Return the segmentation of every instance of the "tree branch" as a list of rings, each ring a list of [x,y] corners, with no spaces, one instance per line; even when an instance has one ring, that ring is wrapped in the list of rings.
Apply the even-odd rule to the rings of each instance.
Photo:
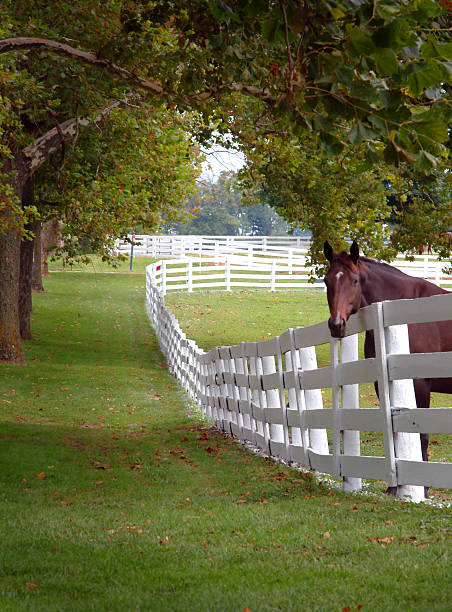
[[[283,17],[284,23],[284,29],[285,39],[288,61],[288,79],[289,91],[292,91],[292,87],[293,75],[294,68],[292,55],[290,47],[289,37],[287,16],[285,7],[284,0],[280,0],[280,6]]]
[[[162,94],[164,90],[162,86],[155,82],[142,78],[123,68],[105,59],[98,57],[95,53],[84,51],[66,44],[47,39],[28,37],[17,37],[0,40],[0,53],[29,49],[48,50],[60,55],[81,61],[85,63],[105,70],[111,74],[117,76],[122,80],[158,94]]]
[[[27,37],[17,37],[0,40],[0,53],[30,49],[45,50],[100,68],[128,83],[159,95],[165,94],[165,89],[158,83],[138,76],[131,72],[105,59],[99,57],[94,53],[78,49],[67,44],[47,39]],[[194,93],[190,96],[194,101],[201,102],[214,96],[224,90],[230,90],[245,93],[268,103],[275,103],[276,101],[267,89],[263,89],[250,85],[238,83],[231,83],[207,91]]]
[[[76,117],[68,120],[51,129],[45,134],[37,139],[30,145],[23,149],[23,154],[27,167],[26,176],[32,176],[40,166],[54,153],[60,149],[63,143],[73,140],[77,135],[80,127],[88,127],[102,122],[109,114],[115,108],[126,106],[131,99],[139,99],[138,94],[130,94],[120,100],[116,100],[100,110],[94,118],[84,118]]]

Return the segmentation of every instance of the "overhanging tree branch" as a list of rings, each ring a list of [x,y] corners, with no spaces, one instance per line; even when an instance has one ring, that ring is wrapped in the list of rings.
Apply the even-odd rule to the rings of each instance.
[[[76,117],[68,120],[51,129],[45,134],[37,139],[31,144],[22,150],[23,155],[26,166],[26,174],[30,176],[54,153],[59,150],[64,142],[68,142],[74,139],[77,135],[80,128],[92,126],[101,122],[116,108],[127,106],[131,100],[139,100],[140,96],[134,93],[128,95],[121,99],[112,102],[100,110],[97,115],[91,118],[84,118]]]
[[[111,74],[117,76],[122,80],[158,94],[162,94],[164,90],[158,83],[142,78],[123,68],[91,52],[81,50],[70,45],[47,39],[28,37],[18,37],[0,40],[0,53],[31,49],[44,50],[51,51],[59,55],[78,60],[84,63],[106,70]]]
[[[16,37],[0,40],[0,53],[15,51],[36,49],[49,51],[84,63],[102,69],[128,83],[159,95],[164,95],[165,88],[156,82],[141,77],[103,58],[98,57],[95,53],[84,51],[67,44],[48,39],[28,37]],[[232,83],[219,86],[211,90],[193,93],[190,97],[195,101],[201,102],[208,99],[225,90],[230,90],[245,93],[269,103],[277,102],[270,94],[268,90],[250,85],[239,83]]]

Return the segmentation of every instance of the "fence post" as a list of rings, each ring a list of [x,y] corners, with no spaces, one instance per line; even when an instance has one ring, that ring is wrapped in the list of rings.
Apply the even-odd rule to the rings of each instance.
[[[419,434],[403,432],[393,432],[394,445],[396,458],[422,462],[422,456],[420,438]],[[389,381],[389,385],[390,403],[391,409],[399,407],[410,408],[417,408],[413,382],[410,378],[405,380],[399,380]],[[396,354],[410,354],[408,327],[406,324],[392,326],[385,328],[386,351],[387,355]],[[411,497],[411,500],[416,502],[424,500],[424,486],[404,485],[397,486],[397,497]]]
[[[341,467],[340,461],[341,449],[339,415],[340,391],[337,381],[337,368],[339,359],[338,356],[339,341],[335,338],[331,338],[330,343],[330,353],[331,365],[333,369],[332,396],[332,407],[334,420],[332,444],[334,467],[333,477],[339,480]]]
[[[187,283],[188,291],[189,293],[193,292],[193,263],[191,259],[187,261]]]
[[[220,242],[216,241],[214,243],[214,257],[215,263],[218,263],[219,259],[219,243]]]
[[[256,437],[257,445],[266,452],[270,454],[269,428],[264,416],[265,414],[264,410],[267,406],[266,401],[266,397],[262,389],[257,389],[253,391],[252,400],[261,408],[262,414],[262,419],[255,418],[255,430],[257,434],[264,438],[264,447],[260,446]],[[250,352],[250,375],[260,376],[263,372],[261,358],[258,357],[257,352],[257,343],[247,343],[247,348],[251,349]]]
[[[225,281],[226,291],[231,291],[231,277],[230,258],[228,255],[225,260]]]
[[[271,268],[270,288],[270,292],[274,292],[276,287],[276,261],[272,259]]]
[[[288,272],[291,276],[293,272],[293,249],[289,248],[288,251]]]
[[[267,252],[267,236],[263,236],[262,241],[262,246],[264,254],[268,253]]]
[[[358,360],[358,335],[355,334],[341,339],[341,362],[344,363]],[[343,455],[360,456],[360,431],[343,430]],[[342,388],[342,408],[355,409],[359,409],[359,384],[345,385]],[[362,478],[344,476],[344,490],[349,491],[362,489]]]
[[[329,449],[326,429],[309,429],[309,446],[315,453],[322,454],[329,454]],[[305,347],[299,349],[300,361],[301,370],[313,370],[317,369],[317,362],[315,346]],[[320,388],[312,390],[305,390],[304,393],[306,409],[323,409],[323,401]]]
[[[301,464],[309,468],[309,457],[308,453],[309,441],[309,434],[307,429],[303,425],[303,413],[306,409],[305,396],[300,386],[300,382],[298,374],[300,367],[300,356],[295,347],[294,332],[292,328],[289,329],[290,337],[290,352],[286,353],[286,370],[294,372],[294,387],[288,389],[289,408],[298,411],[300,427],[292,427],[292,445],[301,447],[303,448],[304,460]]]
[[[248,268],[250,268],[252,267],[253,257],[253,247],[250,243],[250,245],[248,245]]]
[[[279,391],[276,389],[270,389],[265,391],[266,403],[266,407],[271,409],[274,408],[280,408],[280,402]],[[275,356],[261,356],[262,370],[262,374],[271,374],[276,373]],[[285,441],[284,434],[283,425],[277,424],[270,424],[270,441],[283,442]]]
[[[161,264],[162,266],[161,285],[162,295],[165,296],[167,292],[167,263],[164,259]]]

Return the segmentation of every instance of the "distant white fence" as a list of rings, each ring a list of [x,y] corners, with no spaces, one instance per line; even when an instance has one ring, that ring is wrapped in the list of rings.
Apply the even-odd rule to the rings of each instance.
[[[452,353],[410,354],[407,324],[451,319],[452,295],[439,295],[424,299],[391,301],[370,305],[351,317],[347,327],[347,337],[339,341],[331,338],[327,322],[304,328],[290,329],[276,338],[262,342],[245,342],[232,346],[217,347],[205,352],[183,333],[174,314],[167,309],[158,279],[165,262],[161,261],[148,266],[146,276],[146,299],[147,311],[171,370],[200,408],[202,414],[220,429],[275,457],[343,479],[346,491],[360,489],[362,478],[386,481],[389,486],[398,486],[398,496],[410,496],[415,502],[424,499],[424,486],[452,488],[452,463],[422,462],[419,433],[452,433],[452,408],[417,409],[412,378],[451,377]],[[381,456],[361,456],[360,431],[382,432],[383,452]],[[358,359],[358,332],[375,330],[376,358],[363,360]],[[359,384],[376,382],[379,387],[379,408],[360,408]],[[331,365],[317,368],[316,346],[330,344]],[[332,408],[324,408],[322,389],[332,390]]]
[[[136,235],[134,241],[134,255],[183,260],[196,258],[202,261],[202,265],[214,265],[223,266],[222,270],[217,269],[217,274],[226,273],[225,266],[246,267],[250,270],[264,272],[266,268],[270,275],[272,260],[276,269],[276,275],[285,274],[291,275],[296,274],[304,276],[305,282],[310,278],[316,278],[313,269],[306,266],[306,257],[310,242],[308,238],[284,236],[280,237],[220,236],[158,236]],[[447,287],[452,285],[452,275],[447,275],[442,271],[447,262],[439,262],[434,255],[415,255],[413,261],[407,261],[403,255],[399,255],[392,265],[410,275],[424,278],[438,285]],[[131,245],[126,242],[117,241],[115,249],[124,254],[130,254]],[[315,279],[317,287],[323,287],[323,279]],[[242,269],[242,283],[246,283],[246,272]],[[293,279],[281,279],[280,283],[287,282],[293,284]],[[243,284],[242,287],[249,287],[253,284]],[[281,284],[280,288],[288,288]],[[227,283],[225,277],[223,285]]]
[[[323,279],[319,279],[312,283],[309,279],[313,277],[313,271],[305,266],[304,259],[292,258],[281,260],[263,259],[259,261],[254,258],[251,263],[242,257],[228,255],[221,261],[214,258],[205,258],[197,260],[187,258],[178,260],[164,260],[152,265],[154,282],[164,296],[171,291],[221,290],[230,291],[236,289],[263,289],[272,291],[285,290],[296,290],[306,288],[316,288],[325,289]]]
[[[137,255],[146,255],[154,257],[173,257],[182,258],[188,255],[193,255],[209,257],[217,257],[229,254],[263,254],[277,257],[281,255],[287,258],[287,250],[291,249],[305,253],[312,241],[307,237],[283,236],[206,236],[184,235],[135,235],[134,242],[135,242],[134,251]],[[130,254],[130,242],[117,240],[115,247],[117,251],[126,254]],[[129,240],[132,240],[132,235],[129,235]]]

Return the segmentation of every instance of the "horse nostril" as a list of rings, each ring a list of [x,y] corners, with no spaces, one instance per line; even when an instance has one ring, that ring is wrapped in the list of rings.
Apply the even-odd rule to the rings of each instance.
[[[338,338],[345,336],[345,325],[346,323],[344,318],[339,316],[334,319],[330,318],[328,321],[328,325],[330,330],[333,337]]]

